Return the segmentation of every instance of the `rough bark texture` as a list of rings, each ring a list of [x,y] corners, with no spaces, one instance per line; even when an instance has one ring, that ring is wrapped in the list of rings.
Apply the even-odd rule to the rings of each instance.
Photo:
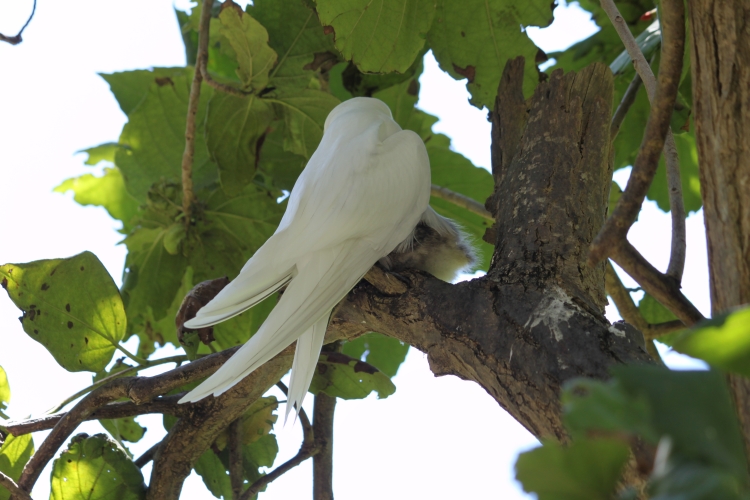
[[[497,189],[486,205],[498,221],[485,237],[497,244],[489,273],[485,277],[453,286],[422,272],[406,271],[401,274],[410,285],[389,278],[376,266],[336,310],[327,334],[327,342],[352,338],[374,330],[399,339],[427,353],[432,371],[437,375],[451,374],[480,384],[496,401],[536,436],[567,440],[561,419],[559,396],[562,383],[575,377],[609,378],[608,368],[619,363],[650,363],[641,333],[623,322],[612,326],[604,317],[604,266],[587,267],[587,249],[603,223],[611,176],[609,168],[609,121],[612,102],[612,74],[605,65],[594,65],[576,74],[555,72],[547,82],[540,84],[531,100],[525,101],[522,94],[523,61],[517,59],[506,66],[493,115],[493,171]],[[170,431],[154,462],[148,499],[177,500],[182,483],[196,459],[210,446],[217,434],[238,416],[290,368],[293,348],[288,349],[219,398],[210,398],[191,406],[191,414],[181,419]],[[145,402],[174,386],[161,383],[138,395],[137,402]],[[194,364],[214,367],[227,354],[219,353]],[[638,483],[637,473],[631,468],[626,481]],[[202,376],[208,369],[196,367]]]
[[[694,111],[708,249],[712,311],[716,314],[750,301],[750,4],[745,0],[690,0],[689,4],[692,48],[691,53]],[[730,383],[737,403],[747,448],[750,455],[750,381],[741,377],[730,377]]]
[[[313,457],[313,500],[334,500],[332,480],[333,476],[333,437],[335,408],[337,399],[322,393],[316,394],[313,415],[313,425],[315,440],[320,447],[320,451]]]

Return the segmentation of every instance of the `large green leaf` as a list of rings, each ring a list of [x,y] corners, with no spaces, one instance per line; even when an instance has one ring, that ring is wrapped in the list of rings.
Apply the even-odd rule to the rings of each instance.
[[[389,377],[395,376],[400,366],[405,359],[410,346],[401,342],[397,339],[377,333],[368,333],[352,341],[347,342],[342,349],[342,353],[353,358],[366,362],[376,368]]]
[[[194,465],[195,472],[201,476],[205,485],[209,492],[217,498],[232,499],[232,490],[230,477],[227,473],[227,469],[220,459],[212,449],[209,449],[201,455]]]
[[[281,88],[273,97],[268,100],[277,104],[285,122],[285,128],[284,149],[309,159],[318,146],[323,134],[325,120],[331,111],[340,101],[331,94],[320,90],[310,89],[299,90]]]
[[[659,438],[651,423],[650,407],[644,397],[636,397],[624,392],[616,380],[608,382],[579,378],[565,382],[561,399],[563,406],[563,416],[566,427],[574,438],[584,437],[591,433],[596,435],[607,434],[615,436],[625,433],[638,435],[655,444]]]
[[[719,468],[695,463],[678,463],[670,463],[663,474],[657,475],[651,482],[649,486],[649,500],[748,500],[750,496],[747,486],[741,482],[734,476]]]
[[[24,312],[21,320],[24,330],[30,337],[44,345],[60,365],[69,371],[102,371],[111,359],[117,343],[124,337],[126,330],[126,319],[122,301],[118,289],[104,267],[95,255],[89,252],[85,252],[66,259],[42,260],[24,264],[8,264],[0,267],[0,278],[11,299]]]
[[[0,449],[0,471],[17,482],[22,474],[24,467],[34,452],[34,445],[31,434],[22,435],[18,437],[8,434]],[[8,500],[10,497],[10,492],[0,486],[0,500]]]
[[[152,84],[158,79],[162,80],[166,78],[171,78],[176,75],[184,74],[185,68],[154,68],[149,70],[138,70],[114,73],[110,74],[99,74],[110,85],[110,89],[114,95],[124,113],[128,116],[146,96]]]
[[[237,75],[240,79],[243,88],[258,91],[262,90],[268,83],[269,72],[276,62],[277,54],[268,44],[268,33],[264,27],[250,15],[246,13],[236,4],[230,0],[223,2],[219,17],[219,23],[214,23],[213,27],[218,28],[218,34],[230,44],[238,64]]]
[[[117,143],[110,142],[78,151],[78,153],[85,153],[88,155],[84,165],[94,166],[103,161],[113,163],[117,149],[123,147]]]
[[[307,161],[305,157],[288,151],[284,148],[284,141],[286,134],[284,120],[276,120],[271,124],[270,131],[265,137],[260,151],[258,169],[272,178],[272,183],[276,188],[291,191],[299,175],[305,166]]]
[[[329,0],[316,0],[317,10],[322,24],[329,26],[334,30],[335,44],[346,60],[352,61],[363,72],[381,73],[404,72],[412,65],[425,43],[425,37],[431,26],[435,15],[435,0]]]
[[[4,410],[6,410],[10,401],[11,394],[6,372],[0,365],[0,417],[8,419],[7,415],[5,415]]]
[[[613,372],[623,390],[633,397],[645,399],[650,407],[651,423],[657,435],[671,437],[673,454],[684,460],[719,467],[731,473],[743,483],[747,482],[747,461],[745,457],[744,443],[726,382],[720,373],[712,371],[671,371],[661,367],[647,366],[614,367]]]
[[[55,192],[64,193],[71,190],[74,192],[74,200],[81,205],[92,205],[104,207],[111,217],[120,220],[123,224],[123,230],[128,233],[131,228],[131,222],[138,211],[139,203],[127,191],[120,171],[116,168],[104,168],[104,174],[100,177],[90,174],[68,179],[53,189]]]
[[[338,397],[344,399],[363,399],[375,390],[380,398],[386,398],[395,392],[395,387],[389,377],[379,371],[371,365],[337,352],[322,352],[309,391],[314,394],[324,393],[332,397]]]
[[[53,463],[50,500],[91,499],[124,500],[137,500],[145,498],[146,490],[141,471],[117,445],[103,434],[98,434],[91,437],[85,434],[79,434],[72,439],[67,449]]]
[[[247,11],[261,23],[268,31],[270,45],[279,56],[278,62],[271,72],[272,85],[280,85],[286,88],[297,88],[302,89],[310,87],[311,82],[318,79],[318,74],[328,69],[339,57],[333,45],[333,36],[325,33],[315,12],[301,0],[257,0],[247,7]]]
[[[173,69],[167,76],[159,76],[159,72],[152,73],[150,82],[142,99],[129,113],[129,120],[123,129],[119,142],[123,147],[116,152],[115,161],[122,173],[128,192],[140,202],[146,201],[148,191],[153,184],[163,179],[180,182],[182,173],[181,166],[185,145],[186,115],[193,70],[189,68]],[[195,187],[204,186],[216,180],[216,169],[209,157],[203,134],[197,132],[192,172]],[[213,91],[205,84],[202,89],[196,117],[197,130],[201,132],[204,123],[207,103]],[[119,73],[119,78],[129,73]]]
[[[676,320],[676,316],[647,292],[640,301],[638,307],[640,313],[647,322],[654,325],[671,321]],[[659,336],[657,340],[661,343],[671,347],[675,339],[681,335],[682,330],[678,330],[664,335]]]
[[[704,360],[716,367],[741,374],[750,378],[750,306],[745,308],[705,321],[685,333],[674,342],[673,347],[676,351]]]
[[[551,2],[544,0],[531,0],[521,3],[510,0],[467,0],[459,2],[451,0],[438,0],[436,16],[432,27],[426,37],[441,68],[457,79],[467,78],[472,104],[480,108],[484,106],[492,108],[502,72],[507,60],[524,55],[526,62],[523,88],[525,95],[530,95],[540,79],[534,61],[539,50],[520,27],[532,25],[547,26],[552,20]]]
[[[621,472],[629,457],[629,447],[621,441],[608,439],[581,439],[573,441],[567,448],[559,443],[547,442],[542,446],[521,454],[516,463],[516,479],[521,482],[525,491],[531,493],[536,493],[539,500],[601,500],[613,497],[619,481]]]
[[[217,164],[222,187],[229,196],[237,195],[243,188],[253,180],[258,160],[258,151],[265,133],[275,116],[273,107],[264,100],[255,96],[239,97],[219,92],[214,95],[209,103],[206,130],[207,145],[212,158]]]

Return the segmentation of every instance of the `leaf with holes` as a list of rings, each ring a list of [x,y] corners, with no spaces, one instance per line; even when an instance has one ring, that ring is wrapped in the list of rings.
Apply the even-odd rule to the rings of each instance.
[[[411,66],[424,45],[426,35],[432,25],[435,14],[435,0],[316,0],[316,8],[322,24],[333,30],[336,46],[345,59],[352,61],[362,72],[379,73],[404,72]]]
[[[112,279],[96,256],[88,251],[66,259],[43,260],[22,264],[8,264],[0,267],[0,277],[2,284],[17,307],[23,311],[21,319],[24,330],[33,339],[43,344],[61,366],[70,371],[102,371],[111,359],[117,343],[124,337],[126,330],[126,317],[119,291]]]
[[[146,490],[141,471],[117,445],[103,434],[97,434],[90,437],[85,434],[79,434],[72,439],[67,449],[53,462],[51,478],[51,493],[50,500],[93,499],[139,500],[145,498]]]

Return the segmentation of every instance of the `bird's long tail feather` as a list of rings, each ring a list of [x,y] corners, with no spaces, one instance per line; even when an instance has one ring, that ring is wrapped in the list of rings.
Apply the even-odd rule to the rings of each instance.
[[[352,241],[347,244],[315,252],[299,262],[297,272],[276,306],[256,334],[215,373],[183,398],[179,402],[190,402],[197,401],[211,394],[218,396],[229,389],[260,366],[268,361],[313,327],[312,335],[302,342],[309,345],[308,353],[316,346],[318,350],[314,361],[309,353],[305,363],[297,362],[304,372],[313,373],[322,340],[317,340],[324,335],[323,317],[327,320],[331,310],[365,274],[378,257],[370,246],[360,241]],[[309,381],[308,374],[301,373],[299,379],[295,374],[294,392],[297,402],[304,396],[296,393],[309,387],[301,381]]]
[[[294,407],[298,414],[313,377],[321,351],[330,315],[329,311],[320,319],[297,340],[295,355],[292,368],[285,415],[286,420]]]

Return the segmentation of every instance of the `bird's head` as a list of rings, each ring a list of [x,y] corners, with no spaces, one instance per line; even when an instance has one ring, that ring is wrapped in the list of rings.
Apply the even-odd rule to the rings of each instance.
[[[389,107],[379,99],[366,97],[356,97],[343,102],[335,107],[329,114],[325,122],[324,129],[325,133],[333,123],[343,119],[347,122],[347,128],[351,127],[354,122],[363,121],[371,122],[375,117],[384,117],[392,120],[392,115]]]

